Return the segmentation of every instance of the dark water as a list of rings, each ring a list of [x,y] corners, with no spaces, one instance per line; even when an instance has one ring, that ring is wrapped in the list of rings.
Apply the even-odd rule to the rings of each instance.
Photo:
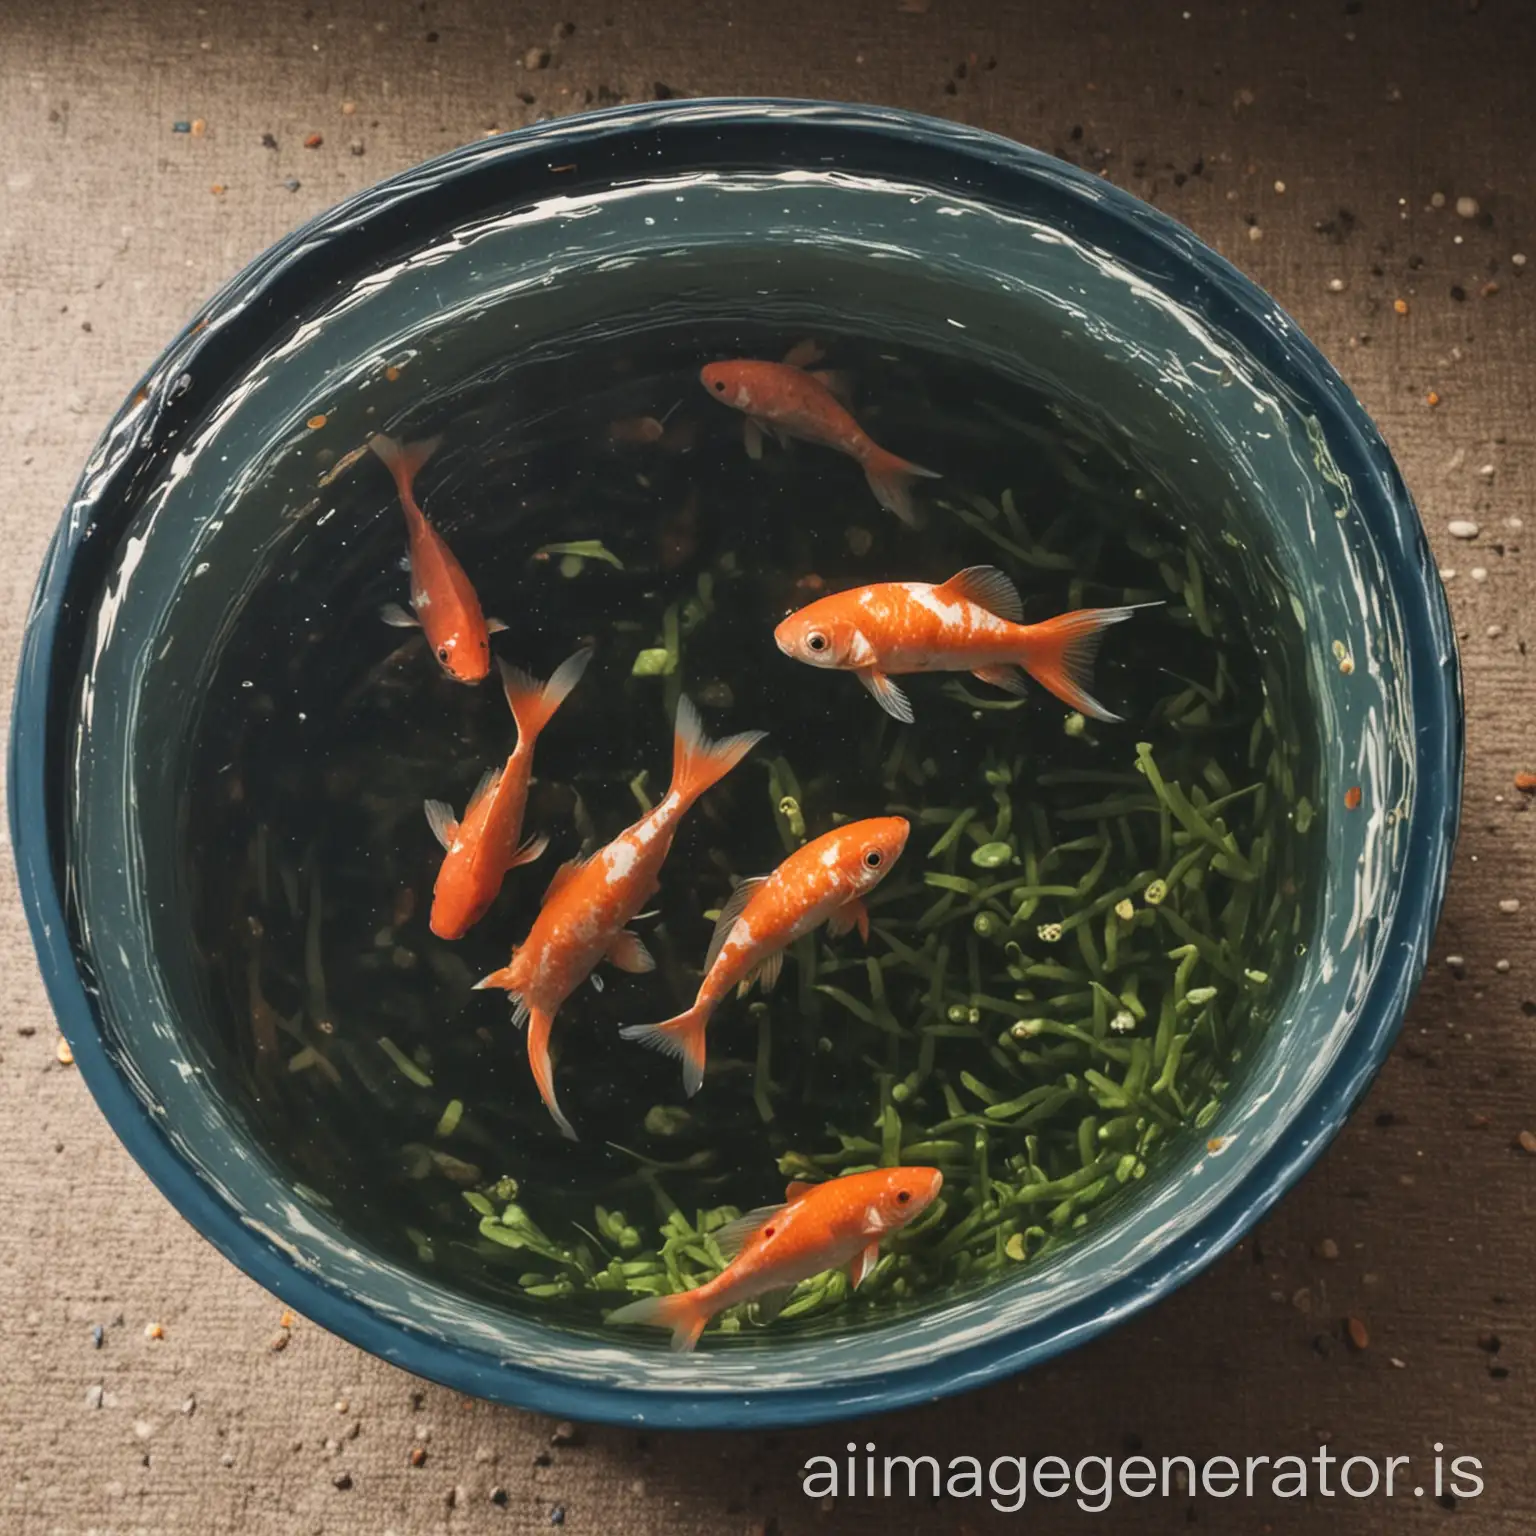
[[[618,351],[592,344],[414,397],[409,363],[380,395],[378,429],[445,440],[418,483],[423,505],[506,630],[492,649],[541,676],[587,642],[596,659],[539,742],[524,831],[550,834],[545,858],[510,874],[491,913],[459,944],[434,939],[425,920],[441,854],[421,811],[427,797],[463,805],[476,780],[510,751],[515,731],[498,686],[460,687],[441,675],[418,633],[385,627],[379,606],[407,600],[403,523],[388,473],[368,454],[314,492],[328,459],[302,444],[268,481],[299,507],[281,556],[253,591],[213,671],[195,753],[183,852],[220,1051],[238,1067],[248,1117],[277,1159],[371,1243],[466,1289],[526,1301],[518,1277],[539,1264],[484,1243],[462,1193],[511,1175],[523,1207],[559,1245],[582,1242],[596,1206],[623,1210],[649,1249],[667,1198],[687,1212],[782,1198],[785,1168],[814,1157],[825,1173],[878,1160],[894,1086],[907,1140],[963,1142],[946,1173],[953,1199],[931,1242],[965,1215],[964,1193],[996,1178],[1056,1177],[1078,1165],[1083,1115],[1116,1116],[1086,1096],[1022,1135],[929,1130],[982,1107],[965,1076],[1004,1100],[1077,1070],[1066,1058],[1000,1044],[1014,1019],[974,998],[1015,1001],[1017,1019],[1049,1014],[1104,1032],[1101,1002],[1073,1003],[1080,981],[1009,974],[1023,960],[1092,969],[1074,944],[1038,935],[1083,903],[1052,895],[1003,932],[979,933],[974,902],[923,882],[926,872],[993,883],[1021,871],[979,869],[968,856],[1008,802],[1003,838],[1041,851],[1098,832],[1102,847],[1066,851],[1041,883],[1092,880],[1095,897],[1177,860],[1164,815],[1111,803],[1147,800],[1135,743],[1201,800],[1260,784],[1227,813],[1254,866],[1239,905],[1213,870],[1185,911],[1227,958],[1281,986],[1291,918],[1308,895],[1288,834],[1306,749],[1243,619],[1275,596],[1230,588],[1219,540],[1194,540],[1187,525],[1212,522],[1150,477],[1090,406],[1054,403],[1022,383],[945,355],[830,330],[817,336],[876,440],[945,476],[919,488],[928,526],[913,533],[878,506],[851,460],[808,444],[746,456],[739,417],[706,398],[697,368],[723,356],[781,357],[802,333],[713,323],[633,334]],[[771,642],[777,620],[822,592],[882,579],[940,579],[986,561],[1017,580],[1030,620],[1080,605],[1166,599],[1106,636],[1094,692],[1127,721],[1069,732],[1066,708],[1034,686],[1021,708],[975,708],[943,677],[907,679],[916,727],[889,721],[852,677],[797,666]],[[557,864],[614,837],[666,789],[671,713],[682,689],[700,705],[711,734],[764,729],[769,739],[684,820],[643,933],[658,969],[579,988],[553,1031],[559,1095],[582,1139],[564,1142],[539,1101],[503,993],[470,990],[526,933]],[[876,901],[874,938],[818,939],[791,958],[765,1012],[731,1000],[714,1016],[705,1090],[685,1102],[676,1064],[618,1038],[618,1025],[668,1018],[692,1000],[716,909],[739,877],[768,872],[794,840],[792,794],[808,833],[895,808],[914,819],[913,839]],[[1265,1019],[1261,985],[1221,982],[1198,1100],[1164,1110],[1172,1121],[1197,1120]],[[1150,914],[1105,980],[1139,989],[1153,1033],[1177,942]],[[868,1002],[873,955],[897,1031],[864,1021],[812,981]],[[892,957],[937,932],[949,956],[938,984]],[[632,676],[637,654],[664,645],[673,624],[681,662],[670,676]],[[623,565],[536,553],[549,542],[596,540]],[[614,442],[612,425],[640,416],[664,422],[659,441]],[[948,1257],[911,1273],[913,1287],[963,1278]],[[978,809],[947,855],[928,856],[957,811]],[[411,1058],[430,1088],[399,1070],[380,1038]],[[961,677],[972,698],[1000,707],[1008,696]],[[1133,1184],[1157,1166],[1132,1138]],[[438,1124],[452,1100],[463,1114],[449,1135]],[[257,1052],[277,1015],[276,1053]],[[982,532],[1021,542],[1026,561]]]

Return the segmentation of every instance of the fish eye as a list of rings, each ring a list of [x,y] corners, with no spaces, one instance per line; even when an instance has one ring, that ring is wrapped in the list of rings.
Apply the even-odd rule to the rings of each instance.
[[[450,658],[450,653],[448,647],[444,646],[439,648],[437,655],[440,662],[447,663]]]
[[[897,1191],[896,1198],[898,1204],[905,1204],[909,1202],[911,1197],[910,1191],[904,1189]]]
[[[716,380],[713,387],[718,393],[724,393],[726,389],[726,383],[722,380]]]
[[[828,645],[827,637],[820,632],[813,632],[807,636],[807,646],[812,652],[820,653],[826,650]]]
[[[879,849],[871,848],[865,852],[863,862],[868,869],[874,870],[879,868],[883,861],[883,855]]]

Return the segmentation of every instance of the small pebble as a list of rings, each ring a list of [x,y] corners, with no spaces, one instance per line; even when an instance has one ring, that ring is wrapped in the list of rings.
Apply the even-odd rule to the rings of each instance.
[[[342,1398],[337,1400],[334,1406],[336,1413],[344,1415],[350,1412],[351,1405],[349,1399]]]
[[[291,1334],[286,1330],[280,1330],[269,1339],[268,1347],[271,1352],[280,1352],[287,1348],[291,1340]]]
[[[1495,962],[1495,971],[1501,974],[1507,974],[1511,969],[1511,962],[1505,958],[1501,958]]]
[[[1515,269],[1520,270],[1526,266],[1527,262],[1527,258],[1525,254],[1521,253],[1514,253],[1511,257],[1511,264]]]
[[[101,1409],[104,1396],[104,1387],[100,1384],[93,1384],[86,1390],[86,1406],[91,1409]]]
[[[1286,189],[1286,185],[1284,181],[1277,179],[1274,183],[1274,190],[1276,194],[1284,195]]]
[[[152,1340],[162,1340],[165,1336],[165,1330],[159,1322],[152,1322],[146,1325],[144,1332],[147,1339]]]
[[[1504,898],[1499,901],[1498,906],[1501,913],[1510,914],[1517,913],[1520,909],[1521,904],[1518,898]]]
[[[1480,205],[1475,198],[1468,196],[1461,196],[1456,200],[1455,209],[1458,216],[1468,220],[1475,219],[1480,211]]]
[[[499,1485],[491,1489],[489,1495],[490,1501],[499,1507],[505,1507],[509,1501],[509,1496],[507,1490]]]
[[[1334,277],[1329,280],[1327,284],[1328,291],[1335,293],[1343,292],[1346,285],[1344,280],[1338,277]]]
[[[353,1480],[350,1474],[344,1471],[336,1474],[332,1477],[333,1486],[339,1490],[345,1491],[351,1489],[353,1485]]]
[[[315,150],[321,147],[324,141],[322,135],[318,133],[312,133],[303,140],[303,146],[307,149]]]
[[[1487,638],[1496,639],[1503,635],[1503,626],[1496,623],[1488,625],[1485,632]]]
[[[1448,523],[1447,530],[1452,537],[1465,540],[1469,540],[1477,537],[1480,531],[1480,526],[1475,521],[1464,519],[1454,519]]]
[[[1536,793],[1536,772],[1523,771],[1515,773],[1513,781],[1515,788],[1525,794]]]
[[[1437,191],[1431,194],[1430,202],[1430,206],[1437,209],[1443,208],[1446,204],[1447,199],[1443,192]]]
[[[362,140],[352,140],[349,144],[349,152],[356,157],[361,157],[365,152],[365,146]]]
[[[1401,297],[1393,301],[1393,308],[1396,314],[1400,316],[1406,316],[1409,312],[1409,306],[1407,301]]]
[[[550,1524],[556,1526],[564,1526],[566,1515],[565,1506],[557,1505],[550,1510],[549,1520]]]
[[[194,136],[200,137],[205,134],[207,125],[205,120],[199,118],[192,121],[190,128],[191,134]]]
[[[1262,229],[1257,225],[1253,225],[1249,227],[1247,232],[1249,240],[1254,243],[1260,242],[1263,237]]]
[[[1471,568],[1469,573],[1472,580],[1480,583],[1486,581],[1489,573],[1485,567],[1478,566]]]
[[[97,1323],[92,1325],[91,1333],[94,1347],[98,1349],[103,1348],[104,1338],[104,1331],[101,1324]]]
[[[1357,1317],[1352,1316],[1346,1319],[1346,1337],[1351,1347],[1357,1351],[1362,1351],[1369,1347],[1369,1334],[1365,1322]]]
[[[180,1405],[179,1410],[183,1416],[189,1417],[195,1412],[196,1406],[196,1399],[192,1396],[188,1396]]]
[[[1315,1251],[1317,1257],[1324,1260],[1333,1261],[1339,1258],[1340,1252],[1337,1242],[1331,1238],[1325,1238],[1317,1244]]]
[[[550,1444],[556,1446],[569,1446],[581,1444],[581,1435],[576,1425],[570,1421],[560,1421],[550,1437]]]
[[[192,130],[192,123],[188,120],[178,120],[172,123],[172,132],[179,134],[190,134]]]
[[[55,1052],[57,1060],[63,1065],[68,1066],[74,1064],[74,1058],[71,1047],[66,1039],[61,1034],[56,1043]]]
[[[524,68],[531,70],[541,70],[548,66],[551,56],[548,49],[536,46],[529,49],[526,53],[523,60]]]
[[[1529,1130],[1522,1130],[1515,1139],[1515,1144],[1525,1153],[1536,1156],[1536,1134]]]
[[[235,1463],[235,1458],[232,1452],[226,1451],[221,1455],[220,1459],[221,1465],[227,1468],[232,1467]]]
[[[357,109],[355,101],[349,100],[344,100],[341,104],[341,111],[343,115],[350,116],[355,115]]]
[[[283,182],[283,186],[291,193],[295,193],[301,188],[301,182],[296,178],[288,178]]]
[[[537,1467],[547,1467],[552,1464],[553,1458],[550,1452],[546,1449],[541,1449],[533,1455],[533,1464]]]
[[[424,1447],[418,1445],[409,1452],[409,1464],[414,1468],[419,1468],[427,1462],[428,1453]]]
[[[1441,403],[1442,398],[1438,391],[1430,390],[1426,396],[1426,404],[1432,408],[1436,407]]]

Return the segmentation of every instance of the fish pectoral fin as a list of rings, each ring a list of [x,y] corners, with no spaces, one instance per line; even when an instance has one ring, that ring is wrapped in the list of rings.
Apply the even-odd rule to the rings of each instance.
[[[1028,693],[1027,684],[1023,673],[1015,666],[1011,664],[999,665],[975,669],[972,674],[979,680],[1011,694],[1022,696]]]
[[[764,1326],[772,1324],[778,1317],[795,1289],[794,1285],[776,1288],[764,1292],[754,1299],[753,1305],[758,1323]]]
[[[1023,602],[1014,583],[1003,571],[991,565],[978,565],[963,569],[948,580],[932,589],[934,597],[947,605],[959,601],[972,603],[1012,623],[1023,623]]]
[[[488,634],[493,634],[505,632],[508,628],[507,624],[499,619],[492,617],[488,617],[485,622]]]
[[[867,908],[861,898],[854,898],[835,911],[828,922],[828,932],[831,937],[840,937],[857,926],[864,940],[868,942],[869,928],[869,917]]]
[[[656,961],[639,936],[626,928],[616,936],[606,955],[608,962],[621,970],[634,974],[643,974],[654,970]]]
[[[508,866],[509,870],[535,861],[542,856],[548,847],[549,839],[546,834],[538,834],[527,839],[515,852]]]
[[[710,1235],[721,1255],[728,1263],[738,1255],[751,1237],[786,1209],[786,1205],[781,1203],[755,1208],[714,1230]]]
[[[852,1261],[849,1268],[850,1281],[856,1290],[875,1268],[879,1260],[879,1244],[877,1240],[868,1244]]]
[[[722,906],[714,928],[704,964],[706,974],[712,968],[732,929],[753,895],[763,884],[767,877],[750,877],[738,883]]]
[[[580,857],[575,857],[560,865],[554,873],[543,897],[543,903],[546,904],[555,898],[588,860]]]
[[[435,838],[445,850],[451,847],[460,827],[450,804],[439,800],[427,799],[423,807],[427,822]]]
[[[399,604],[391,602],[383,605],[379,611],[382,621],[391,627],[402,628],[420,627],[418,619]]]
[[[755,418],[749,416],[743,419],[742,433],[745,450],[750,460],[760,461],[763,455],[764,431],[763,425]]]
[[[912,707],[906,694],[885,674],[873,667],[860,669],[856,674],[885,712],[902,723],[911,724],[914,719]]]

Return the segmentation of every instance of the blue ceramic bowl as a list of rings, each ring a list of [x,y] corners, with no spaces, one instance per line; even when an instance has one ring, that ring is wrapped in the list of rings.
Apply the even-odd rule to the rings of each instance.
[[[1267,296],[1175,222],[1096,177],[984,133],[893,111],[785,102],[718,101],[635,108],[550,124],[458,151],[352,199],[284,240],[237,277],[156,363],[96,448],[49,551],[27,628],[11,737],[10,817],[24,900],[51,1001],[91,1090],[128,1149],[192,1224],[247,1273],[313,1320],[405,1368],[467,1392],[571,1417],[671,1426],[756,1426],[835,1418],[932,1398],[1015,1372],[1100,1332],[1182,1283],[1236,1241],[1314,1161],[1382,1064],[1420,974],[1439,910],[1460,807],[1461,712],[1452,626],[1415,510],[1376,430],[1338,376]],[[673,1357],[646,1341],[578,1335],[447,1289],[376,1254],[292,1183],[243,1127],[188,1023],[174,971],[176,774],[202,667],[240,604],[239,572],[259,566],[272,535],[243,516],[239,490],[253,458],[438,321],[440,309],[523,303],[530,331],[579,325],[617,273],[666,297],[671,272],[703,285],[741,249],[812,240],[922,271],[958,339],[981,304],[1010,306],[1007,334],[1040,376],[1066,368],[1174,479],[1204,476],[1203,502],[1227,510],[1226,542],[1268,565],[1306,710],[1321,744],[1318,891],[1285,998],[1221,1118],[1219,1156],[1199,1137],[1170,1152],[1142,1192],[1049,1259],[986,1289],[827,1337],[765,1336],[760,1346]]]

